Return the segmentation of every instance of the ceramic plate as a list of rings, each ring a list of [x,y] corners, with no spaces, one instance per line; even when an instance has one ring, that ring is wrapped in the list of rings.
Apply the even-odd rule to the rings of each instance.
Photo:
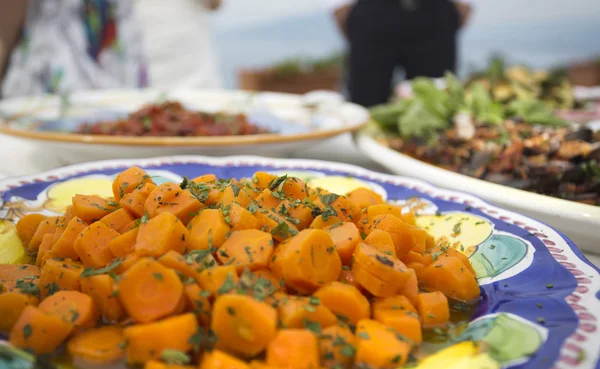
[[[34,141],[43,146],[47,155],[59,155],[62,163],[70,163],[113,158],[135,158],[162,155],[189,154],[231,155],[251,152],[258,155],[283,155],[313,144],[317,141],[355,130],[370,119],[366,109],[344,101],[340,95],[330,92],[314,92],[304,95],[217,90],[180,90],[168,92],[146,89],[142,90],[111,90],[78,92],[70,96],[58,96],[52,95],[9,99],[0,101],[0,133]],[[133,137],[72,134],[81,123],[121,118],[147,104],[166,100],[178,101],[190,109],[214,113],[218,112],[245,113],[252,123],[270,130],[271,134],[219,137]]]
[[[600,315],[600,274],[567,237],[545,224],[522,215],[495,207],[471,195],[438,188],[419,180],[381,174],[344,164],[304,160],[283,160],[248,157],[209,158],[193,156],[184,156],[139,160],[117,160],[74,165],[33,176],[0,181],[1,201],[0,218],[4,218],[0,234],[0,258],[14,262],[24,255],[2,255],[2,248],[13,242],[20,242],[16,236],[13,222],[24,214],[35,212],[54,214],[63,211],[75,193],[111,195],[111,182],[118,172],[132,165],[137,165],[146,169],[156,182],[176,181],[206,173],[213,173],[220,177],[249,177],[257,170],[299,176],[310,184],[341,193],[363,186],[370,187],[391,202],[419,204],[418,222],[436,236],[453,235],[456,224],[460,223],[462,231],[453,237],[466,247],[460,248],[470,259],[476,271],[481,289],[482,300],[468,329],[440,353],[429,358],[428,368],[445,368],[473,353],[465,349],[471,342],[486,343],[478,346],[482,351],[477,362],[468,367],[473,369],[496,368],[600,368],[600,331],[597,326]]]
[[[360,151],[395,174],[409,176],[424,180],[439,186],[455,190],[465,191],[504,207],[535,218],[545,222],[565,233],[571,238],[585,251],[600,253],[600,243],[598,243],[598,230],[600,226],[600,207],[541,195],[485,181],[440,168],[405,155],[388,147],[373,137],[368,129],[363,129],[355,135],[355,140]]]

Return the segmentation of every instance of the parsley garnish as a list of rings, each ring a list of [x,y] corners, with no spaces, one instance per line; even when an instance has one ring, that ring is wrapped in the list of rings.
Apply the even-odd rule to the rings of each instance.
[[[322,195],[321,198],[321,202],[325,205],[330,205],[334,202],[339,198],[339,195],[335,194],[329,194],[325,195]]]
[[[112,263],[105,267],[97,269],[95,269],[92,267],[88,267],[84,268],[83,272],[81,273],[80,278],[83,278],[96,275],[108,273],[112,271],[118,267],[123,261],[125,259],[120,258],[116,259],[112,262]]]
[[[191,358],[184,352],[178,350],[170,349],[166,349],[161,352],[160,359],[167,364],[178,365],[183,365],[187,364],[191,362]]]

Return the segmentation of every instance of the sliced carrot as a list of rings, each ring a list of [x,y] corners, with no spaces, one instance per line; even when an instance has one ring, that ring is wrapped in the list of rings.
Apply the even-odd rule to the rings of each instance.
[[[202,271],[199,277],[198,283],[203,290],[210,291],[212,297],[232,292],[239,280],[239,278],[235,266],[229,265],[231,266],[220,266]]]
[[[144,206],[150,218],[154,217],[165,212],[171,213],[181,220],[184,224],[188,224],[189,222],[204,206],[200,201],[193,196],[191,192],[187,190],[182,190],[176,183],[167,182],[156,187],[148,197]]]
[[[0,264],[0,279],[9,280],[15,282],[20,279],[26,278],[39,277],[41,274],[41,269],[34,265],[24,264],[20,265],[14,264]]]
[[[423,293],[419,293],[417,301],[417,308],[424,327],[429,328],[443,326],[449,322],[449,305],[446,297],[443,293],[435,291],[437,292]]]
[[[49,217],[40,222],[28,245],[28,250],[30,253],[34,253],[38,251],[40,245],[45,234],[54,234],[59,227],[65,227],[65,221],[63,217]]]
[[[99,196],[93,195],[82,195],[78,194],[73,197],[72,210],[73,215],[78,217],[89,224],[98,221],[115,210],[116,210],[116,203],[110,203],[105,199]]]
[[[392,236],[388,232],[377,229],[371,231],[369,235],[365,238],[363,242],[376,248],[386,254],[397,258],[396,250]]]
[[[86,330],[76,335],[67,342],[67,350],[72,357],[82,359],[88,362],[100,364],[113,362],[125,356],[125,341],[123,333],[123,329],[119,326],[104,326],[94,329]]]
[[[217,178],[215,174],[205,174],[192,179],[192,182],[197,183],[205,183],[216,182],[217,180]]]
[[[199,369],[249,369],[248,365],[242,361],[221,351],[217,350],[213,350],[212,352],[207,352],[203,355]]]
[[[355,352],[355,348],[354,344],[355,338],[349,327],[344,325],[333,325],[322,330],[318,338],[320,351],[323,365],[330,368],[348,368],[351,366]]]
[[[353,252],[358,244],[362,239],[358,229],[354,223],[350,222],[346,222],[344,223],[330,226],[325,229],[330,235],[335,246],[336,251],[340,257],[341,260],[344,265],[349,265],[351,261]]]
[[[388,255],[373,247],[361,242],[354,252],[354,261],[352,270],[358,283],[375,296],[380,297],[388,297],[393,296],[399,292],[405,285],[412,275],[404,264],[398,259]]]
[[[36,307],[30,306],[26,306],[19,318],[12,328],[9,338],[10,343],[18,348],[30,350],[37,355],[49,354],[55,351],[64,341],[73,329],[73,325],[56,316],[50,315],[45,313]]]
[[[197,368],[191,365],[185,365],[175,364],[169,363],[169,364],[151,360],[153,361],[147,361],[144,366],[144,369],[194,369]]]
[[[373,218],[379,215],[392,215],[402,220],[402,208],[394,205],[381,203],[381,204],[372,205],[367,208],[367,214],[369,218]]]
[[[424,268],[420,275],[420,282],[424,288],[442,292],[449,297],[470,303],[477,300],[481,294],[476,280],[473,276],[459,259],[452,257],[447,258],[439,259],[430,265]]]
[[[350,269],[343,269],[340,275],[340,277],[338,281],[342,283],[351,285],[360,289],[360,287],[356,281],[355,277],[353,273]]]
[[[52,250],[56,257],[60,257],[69,258],[73,260],[79,260],[79,255],[74,249],[73,245],[80,233],[84,231],[87,225],[83,220],[75,216],[67,224],[64,231],[60,236],[53,247]]]
[[[335,281],[317,290],[314,295],[320,302],[320,303],[328,308],[343,321],[355,324],[362,319],[368,319],[370,316],[370,307],[367,298],[354,286]]]
[[[258,188],[262,190],[269,188],[278,177],[275,175],[269,173],[263,172],[256,172],[252,177],[252,183]]]
[[[284,279],[286,284],[302,293],[311,293],[324,284],[337,280],[341,271],[341,262],[339,256],[335,251],[331,238],[327,232],[319,229],[307,229],[300,232],[295,236],[278,246],[272,258],[271,268],[275,275]]]
[[[70,205],[66,207],[65,214],[64,213],[65,222],[69,222],[73,217],[72,210],[72,205]]]
[[[288,177],[283,180],[276,180],[272,185],[272,189],[277,191],[281,191],[285,194],[285,198],[290,198],[293,200],[303,200],[309,196],[308,189],[306,185],[303,181],[298,178],[294,177]],[[277,186],[277,181],[279,183]]]
[[[124,208],[121,208],[103,217],[100,221],[105,224],[112,229],[120,233],[125,233],[129,228],[130,223],[135,220],[133,216]]]
[[[249,206],[252,201],[252,199],[245,189],[240,187],[236,185],[230,185],[224,189],[220,197],[220,202],[222,207],[230,206],[235,203],[245,208]]]
[[[29,245],[29,244],[41,222],[42,222],[48,218],[41,214],[28,214],[18,220],[16,224],[16,228],[18,236],[25,246]]]
[[[24,309],[28,306],[37,306],[39,301],[38,298],[32,295],[18,292],[5,292],[0,294],[0,315],[3,319],[0,319],[0,332],[8,333],[17,321]]]
[[[279,331],[274,339],[269,343],[266,353],[266,361],[269,366],[294,369],[315,369],[319,368],[319,348],[317,340],[314,334],[310,330],[290,329],[284,329]]]
[[[276,293],[274,296],[275,304],[279,312],[279,316],[282,326],[286,328],[305,328],[310,327],[315,324],[322,328],[337,324],[337,318],[326,306],[319,304],[318,299],[314,298],[295,296]]]
[[[99,317],[99,312],[92,298],[86,294],[76,291],[59,291],[41,302],[38,307],[44,312],[51,315],[55,315],[72,324],[76,327],[91,328],[96,325]]]
[[[40,290],[42,297],[46,297],[52,293],[61,290],[69,290],[80,291],[80,276],[83,271],[83,267],[81,264],[70,259],[49,259],[46,262],[40,276]]]
[[[139,218],[143,216],[146,212],[145,205],[146,202],[151,193],[155,190],[157,186],[152,183],[145,183],[141,188],[137,188],[130,193],[125,194],[125,196],[119,201],[119,205],[127,210],[133,215]]]
[[[401,295],[385,298],[378,298],[374,301],[372,306],[373,310],[373,315],[376,316],[378,311],[391,310],[393,311],[408,312],[416,314],[417,311],[413,303],[406,297]]]
[[[411,251],[401,259],[403,262],[408,265],[410,263],[430,264],[432,262],[431,259],[427,260],[427,257],[420,253],[414,252],[415,251]]]
[[[323,210],[328,207],[334,210],[337,216],[341,221],[346,222],[356,222],[360,219],[362,214],[360,208],[347,198],[344,196],[340,196],[336,195],[332,197],[332,194],[322,195],[313,203]]]
[[[181,253],[185,253],[187,246],[187,241],[189,238],[189,233],[181,221],[174,215],[168,212],[164,212],[147,221],[140,224],[139,231],[136,239],[135,252],[140,255],[158,257],[171,250]]]
[[[383,198],[377,193],[367,188],[358,188],[346,194],[346,197],[361,209],[367,208],[371,205],[383,204],[384,202]]]
[[[289,215],[290,218],[295,220],[295,225],[299,231],[308,228],[314,220],[312,213],[312,208],[306,205],[301,203],[296,202],[290,202],[289,200],[285,200],[280,203],[277,209],[277,213]]]
[[[227,352],[231,352],[241,357],[250,358],[255,356],[264,351],[271,340],[275,337],[277,329],[277,311],[265,302],[257,301],[248,296],[231,294],[218,297],[214,303],[211,327],[218,339],[216,347]]]
[[[286,216],[280,214],[273,210],[269,210],[265,208],[259,208],[255,215],[260,224],[263,231],[272,233],[274,239],[281,242],[298,233],[298,230],[295,224],[290,221]]]
[[[177,274],[172,270],[165,267],[158,262],[148,258],[142,258],[128,270],[124,273],[118,283],[119,299],[127,313],[131,317],[137,322],[145,323],[158,320],[172,314],[176,310],[183,295],[183,286]]]
[[[201,279],[199,277],[200,273],[204,268],[200,263],[196,261],[193,255],[184,256],[177,252],[171,250],[166,253],[157,260],[163,265],[178,272],[182,275],[186,277],[191,278],[197,282]]]
[[[192,348],[191,338],[197,333],[199,327],[196,318],[192,313],[180,315],[171,317],[157,322],[133,325],[124,328],[124,335],[127,343],[126,354],[128,363],[132,364],[145,362],[159,359],[164,351],[169,349],[184,352],[189,352]]]
[[[418,345],[422,344],[422,329],[420,320],[418,315],[408,312],[403,312],[395,310],[377,310],[374,319],[384,325],[394,329],[402,336],[412,341],[413,344]]]
[[[50,251],[53,247],[53,243],[54,235],[48,233],[43,236],[41,244],[39,246],[38,252],[36,258],[36,265],[41,267],[42,265],[42,261],[46,253]]]
[[[73,246],[74,250],[76,251],[84,265],[96,268],[104,267],[114,259],[114,257],[108,245],[110,241],[121,235],[101,222],[95,222],[82,231],[79,236],[75,239]]]
[[[358,366],[362,365],[375,368],[393,368],[402,367],[405,363],[411,350],[411,344],[400,339],[393,328],[387,327],[376,321],[372,320],[362,320],[358,322],[356,333],[356,353],[355,362]]]
[[[427,266],[439,259],[443,260],[446,258],[452,257],[457,259],[461,261],[465,268],[476,278],[476,273],[469,260],[466,255],[447,244],[441,244],[436,246],[428,252],[423,255],[423,261],[418,261]]]
[[[116,284],[113,278],[105,274],[86,277],[81,279],[81,291],[92,298],[100,313],[104,320],[112,322],[119,322],[125,317],[126,313],[117,297],[118,293],[116,288]]]
[[[230,207],[228,216],[229,216],[231,226],[231,230],[236,231],[252,229],[260,229],[260,224],[254,215],[240,205],[233,203]]]
[[[255,200],[257,204],[264,208],[268,209],[275,208],[277,207],[281,199],[274,196],[272,192],[268,189],[264,189],[256,198]]]
[[[112,254],[116,257],[123,257],[135,251],[135,246],[139,230],[139,226],[135,228],[130,230],[111,240],[108,244],[108,248],[110,249]]]
[[[273,240],[270,233],[263,232],[256,230],[245,230],[243,231],[237,231],[233,232],[216,253],[218,259],[222,264],[235,266],[239,273],[246,267],[252,270],[263,269],[267,267],[273,252]]]
[[[184,291],[185,297],[189,306],[191,307],[192,311],[197,317],[199,321],[202,325],[209,326],[211,319],[211,313],[212,311],[210,302],[198,285],[194,283],[195,284],[188,284],[184,285]]]
[[[120,263],[118,264],[114,270],[117,275],[121,275],[123,274],[139,261],[139,260],[143,257],[138,254],[134,252],[129,254],[124,257],[119,259]]]
[[[225,241],[230,230],[230,227],[225,220],[225,218],[221,211],[217,209],[205,209],[192,219],[188,226],[189,232],[189,237],[188,248],[192,250],[203,250],[215,248],[219,248]]]
[[[419,291],[419,285],[417,275],[415,271],[411,269],[407,269],[410,276],[408,280],[402,289],[398,291],[398,293],[407,297],[411,303],[416,304],[417,302],[417,298]]]
[[[134,166],[118,174],[113,182],[112,187],[113,194],[116,201],[118,201],[126,195],[132,192],[139,187],[141,187],[147,183],[152,183],[152,180],[143,169]]]
[[[318,215],[311,223],[309,228],[316,229],[324,229],[331,226],[338,224],[343,222],[337,217],[335,216],[328,216],[326,220],[323,216],[324,215]]]

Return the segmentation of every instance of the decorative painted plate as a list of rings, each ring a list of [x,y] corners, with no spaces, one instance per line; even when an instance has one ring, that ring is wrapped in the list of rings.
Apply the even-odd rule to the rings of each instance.
[[[233,155],[251,152],[264,155],[280,156],[303,147],[309,147],[317,141],[355,130],[370,119],[368,111],[362,107],[344,101],[343,97],[333,92],[317,91],[304,95],[218,90],[176,90],[167,92],[152,89],[132,90],[118,90],[84,91],[68,96],[49,95],[8,99],[0,101],[0,133],[11,136],[34,141],[44,148],[47,155],[59,155],[62,162],[71,163],[113,158],[135,158],[182,154]],[[252,123],[269,130],[269,134],[239,136],[187,137],[137,137],[86,135],[74,133],[80,124],[121,118],[147,104],[167,100],[180,102],[188,109],[213,113],[219,112],[244,113]]]
[[[13,222],[31,211],[49,214],[62,213],[75,193],[110,196],[112,180],[118,172],[135,164],[146,169],[157,183],[212,173],[225,178],[249,178],[256,170],[299,176],[313,186],[319,186],[342,194],[358,187],[369,187],[393,203],[407,203],[418,208],[418,223],[434,235],[451,237],[461,245],[457,250],[468,256],[476,271],[481,290],[482,299],[468,328],[456,338],[420,363],[418,368],[536,368],[580,368],[585,369],[600,368],[600,331],[597,325],[600,315],[600,274],[569,239],[549,226],[524,216],[495,207],[471,195],[437,188],[422,181],[372,172],[354,166],[319,161],[270,159],[244,156],[220,158],[183,156],[138,160],[123,160],[105,161],[69,166],[34,176],[0,180],[1,205],[0,210],[0,263],[19,263],[27,257],[20,247],[12,247],[19,242]]]

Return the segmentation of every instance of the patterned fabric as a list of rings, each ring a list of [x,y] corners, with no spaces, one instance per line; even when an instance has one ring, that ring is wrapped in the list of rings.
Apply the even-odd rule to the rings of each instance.
[[[143,87],[148,85],[146,62],[143,52],[141,31],[134,17],[132,0],[30,0],[29,7],[20,41],[12,52],[7,72],[2,85],[2,96],[7,97],[53,93],[63,94],[84,89],[97,89],[127,87]]]

